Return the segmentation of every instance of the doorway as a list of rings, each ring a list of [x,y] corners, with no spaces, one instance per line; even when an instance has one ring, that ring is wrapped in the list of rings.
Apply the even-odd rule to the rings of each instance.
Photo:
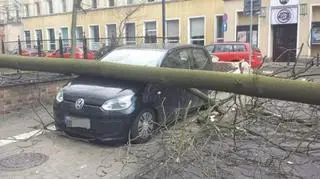
[[[297,37],[297,24],[291,24],[289,25],[277,25],[273,26],[273,61],[280,62],[292,62],[296,61]]]

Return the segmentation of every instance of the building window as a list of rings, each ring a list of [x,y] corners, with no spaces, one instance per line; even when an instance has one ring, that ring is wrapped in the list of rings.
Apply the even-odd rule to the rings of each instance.
[[[89,33],[90,37],[90,49],[94,50],[98,50],[100,45],[99,32],[99,26],[97,25],[93,25],[95,26],[90,26],[90,35]]]
[[[179,20],[167,20],[166,23],[166,30],[167,42],[170,43],[178,43],[179,41]]]
[[[135,23],[126,23],[125,26],[125,30],[126,44],[136,44],[136,40],[135,35],[136,31],[135,27]]]
[[[40,15],[41,13],[40,7],[40,3],[38,2],[35,3],[36,9],[36,15]]]
[[[240,42],[250,42],[250,26],[246,25],[237,26],[237,41]],[[253,25],[252,43],[253,46],[258,47],[258,25]]]
[[[67,11],[67,7],[66,0],[62,0],[62,12],[66,12]]]
[[[78,46],[82,46],[83,42],[83,35],[84,37],[83,27],[81,26],[77,26],[76,29],[76,34],[77,44]]]
[[[48,0],[48,6],[49,14],[52,14],[53,12],[53,5],[52,0]]]
[[[49,50],[55,50],[56,48],[55,34],[55,30],[53,29],[48,29],[49,44]]]
[[[92,0],[92,8],[97,8],[97,0]]]
[[[42,50],[43,48],[43,38],[42,31],[40,28],[39,30],[35,30],[36,34],[36,39],[39,40],[40,40],[40,45]]]
[[[30,16],[29,11],[29,5],[27,4],[24,5],[25,13],[25,17],[29,17]]]
[[[204,37],[205,39],[204,32],[204,18],[202,17],[198,18],[191,18],[190,21],[190,43],[193,44],[200,45],[204,45]]]
[[[127,0],[127,3],[128,5],[133,4],[133,0]]]
[[[224,37],[224,33],[223,20],[223,16],[216,16],[216,37],[217,41],[221,41],[222,40],[223,42]]]
[[[154,22],[145,22],[145,43],[157,43],[157,36],[156,21],[152,21]]]
[[[25,37],[26,48],[31,48],[31,35],[30,31],[24,31]]]
[[[108,45],[112,45],[116,44],[117,37],[116,24],[108,24],[107,27],[107,43]]]
[[[69,46],[69,38],[68,31],[68,27],[65,27],[61,28],[61,36],[63,43],[63,45],[64,47]]]
[[[114,7],[115,3],[115,1],[113,0],[109,0],[109,7]]]
[[[147,2],[155,2],[155,0],[147,0]]]

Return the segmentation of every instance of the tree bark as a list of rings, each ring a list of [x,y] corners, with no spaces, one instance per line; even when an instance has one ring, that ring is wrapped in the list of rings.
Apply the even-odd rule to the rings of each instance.
[[[240,75],[220,72],[176,69],[158,68],[118,64],[105,62],[67,59],[49,58],[26,57],[12,56],[0,56],[0,67],[10,68],[23,70],[38,71],[65,73],[72,73],[82,75],[100,76],[137,81],[144,82],[151,82],[188,88],[209,89],[258,97],[275,99],[291,101],[318,105],[320,102],[320,84],[309,82],[289,80],[263,76],[242,74]]]

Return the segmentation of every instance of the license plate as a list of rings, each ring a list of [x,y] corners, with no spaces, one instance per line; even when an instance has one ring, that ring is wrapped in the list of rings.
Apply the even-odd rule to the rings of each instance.
[[[85,118],[81,118],[73,117],[68,116],[68,118],[67,116],[65,120],[66,126],[66,127],[77,128],[81,128],[90,129],[91,127],[90,123],[90,119]]]

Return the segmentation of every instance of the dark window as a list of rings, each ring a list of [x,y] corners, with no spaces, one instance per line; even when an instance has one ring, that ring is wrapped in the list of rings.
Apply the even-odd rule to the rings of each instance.
[[[49,43],[49,49],[52,50],[56,49],[55,37],[55,33],[54,29],[48,29]]]
[[[133,0],[127,0],[127,4],[133,4]]]
[[[238,45],[234,45],[234,47],[233,47],[235,52],[245,52],[246,50],[245,45],[237,44]]]
[[[205,39],[204,32],[204,18],[200,17],[201,18],[194,18],[190,19],[190,40],[191,44],[202,45],[204,45],[204,37]]]
[[[25,6],[25,15],[26,17],[30,16],[29,11],[29,5],[27,3]]]
[[[147,2],[154,2],[156,0],[147,0]]]
[[[97,0],[92,0],[92,8],[97,8]]]
[[[237,26],[237,41],[240,42],[250,42],[250,26],[246,25],[242,26]],[[252,36],[253,46],[257,47],[258,45],[258,25],[253,25],[253,32]]]
[[[233,49],[232,45],[226,44],[218,44],[220,45],[215,45],[214,50],[214,52],[232,52],[233,50]]]
[[[114,7],[115,3],[115,1],[113,0],[109,0],[109,7]]]
[[[179,20],[168,20],[167,23],[166,27],[167,33],[166,31],[168,43],[178,43],[179,41]]]
[[[100,44],[99,40],[100,42],[99,26],[97,25],[93,26],[90,26],[90,47],[92,50],[96,50],[100,48]]]
[[[39,38],[40,42],[41,49],[43,49],[43,39],[42,30],[35,30],[36,34],[37,41]]]
[[[162,66],[164,67],[171,68],[191,69],[191,60],[189,50],[185,49],[177,51],[176,51],[168,55],[163,62]]]
[[[107,35],[108,39],[107,44],[110,45],[114,44],[116,43],[117,33],[116,24],[108,24],[107,27]]]
[[[77,45],[81,46],[83,42],[83,35],[84,35],[83,31],[83,27],[82,26],[78,26],[77,28],[76,26],[76,31]]]
[[[156,34],[157,32],[156,27],[156,23],[155,21],[153,22],[146,22],[145,25],[145,43],[155,43],[157,42],[157,38]]]
[[[25,36],[26,46],[27,48],[31,48],[31,35],[30,31],[25,31]]]
[[[53,12],[53,5],[52,0],[48,0],[49,14],[52,14]]]
[[[65,12],[67,11],[67,7],[66,0],[62,0],[62,11]]]
[[[193,68],[196,69],[203,69],[206,64],[208,60],[208,58],[205,52],[201,49],[194,49],[192,50],[194,59],[194,64]]]
[[[136,43],[135,34],[136,33],[135,28],[135,23],[128,23],[126,24],[125,25],[126,39],[126,43],[129,44],[134,44]]]
[[[41,14],[40,3],[38,2],[35,3],[36,7],[36,11],[37,15],[40,15]]]
[[[69,46],[69,41],[68,28],[67,27],[63,27],[62,29],[61,27],[61,37],[63,41],[63,46]]]
[[[216,25],[217,29],[215,30],[217,30],[216,35],[217,40],[225,38],[224,37],[224,33],[223,20],[223,16],[217,16],[216,19]]]

